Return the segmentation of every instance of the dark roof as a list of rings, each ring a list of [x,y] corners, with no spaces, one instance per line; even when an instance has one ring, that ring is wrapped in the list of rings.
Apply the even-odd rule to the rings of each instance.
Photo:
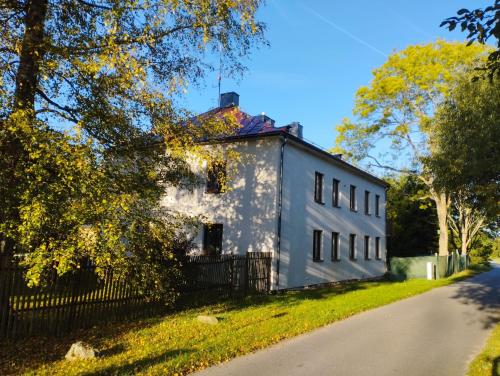
[[[233,106],[223,107],[224,108],[219,107],[199,115],[197,116],[200,118],[215,116],[222,116],[226,114],[232,113],[232,115],[236,117],[242,128],[237,129],[234,135],[229,136],[229,137],[261,134],[269,132],[279,131],[288,132],[289,127],[285,126],[281,127],[275,127],[275,121],[264,114],[254,116],[242,111],[237,107]]]
[[[235,111],[235,115],[242,128],[237,129],[233,135],[225,136],[220,138],[204,141],[210,143],[230,142],[234,141],[272,136],[282,136],[287,138],[309,150],[318,153],[324,157],[331,159],[344,168],[364,177],[369,180],[385,187],[389,187],[389,184],[383,180],[343,160],[340,155],[330,153],[315,145],[303,139],[292,134],[289,126],[275,127],[275,121],[264,114],[253,116],[241,111],[238,107],[232,106],[221,108],[216,108],[198,116],[201,117],[223,115],[231,111]]]

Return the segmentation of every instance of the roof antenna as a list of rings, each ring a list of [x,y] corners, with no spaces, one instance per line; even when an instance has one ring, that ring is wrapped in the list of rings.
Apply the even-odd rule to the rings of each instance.
[[[218,85],[218,106],[220,109],[221,105],[221,89],[222,71],[223,67],[222,54],[222,45],[220,41],[219,42],[219,66]]]

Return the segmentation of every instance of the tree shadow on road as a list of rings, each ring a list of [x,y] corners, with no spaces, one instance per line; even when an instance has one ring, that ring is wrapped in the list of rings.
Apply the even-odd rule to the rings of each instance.
[[[484,316],[481,320],[484,328],[491,328],[500,321],[500,266],[496,266],[491,272],[485,273],[468,280],[461,284],[452,298],[459,300],[463,304],[472,304],[477,306],[479,310],[486,314]]]

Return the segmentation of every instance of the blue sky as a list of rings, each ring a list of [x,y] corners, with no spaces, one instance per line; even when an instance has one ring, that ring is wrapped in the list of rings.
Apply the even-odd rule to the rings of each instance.
[[[397,0],[267,0],[267,4],[258,12],[258,18],[267,24],[267,38],[271,46],[255,50],[250,58],[244,62],[249,69],[239,81],[222,77],[222,91],[237,91],[240,95],[240,105],[243,110],[254,115],[263,112],[275,120],[278,126],[298,120],[304,127],[304,137],[328,149],[334,145],[335,127],[343,117],[351,115],[356,89],[371,82],[371,70],[384,63],[388,54],[395,50],[400,50],[411,44],[432,42],[438,38],[450,40],[465,40],[465,34],[454,32],[439,27],[440,22],[447,17],[455,15],[457,10],[464,7],[476,8],[488,5],[492,1],[474,0],[421,0],[417,1]],[[208,77],[205,86],[201,88],[189,87],[187,95],[180,103],[193,112],[199,113],[217,105],[217,82],[215,74]]]

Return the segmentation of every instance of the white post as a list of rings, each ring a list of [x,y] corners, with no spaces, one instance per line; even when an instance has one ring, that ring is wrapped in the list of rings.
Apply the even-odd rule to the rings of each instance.
[[[432,280],[433,278],[433,263],[431,262],[427,262],[427,278],[428,280]]]

